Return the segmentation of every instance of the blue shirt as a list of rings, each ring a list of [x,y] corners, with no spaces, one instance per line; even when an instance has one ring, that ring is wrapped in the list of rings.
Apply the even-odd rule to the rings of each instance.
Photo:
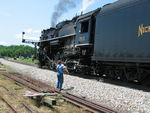
[[[62,75],[63,73],[63,71],[65,67],[63,64],[58,64],[56,68],[57,72],[57,75]]]

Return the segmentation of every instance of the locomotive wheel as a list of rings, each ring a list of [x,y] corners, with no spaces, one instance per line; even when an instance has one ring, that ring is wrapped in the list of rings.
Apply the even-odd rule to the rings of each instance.
[[[141,77],[140,83],[145,86],[149,86],[150,84],[150,71],[149,70],[145,71],[147,70],[143,70],[141,74],[142,78]]]
[[[49,65],[48,63],[50,70],[54,70],[55,68],[55,64],[53,62],[49,62]]]
[[[142,81],[141,79],[140,83],[145,86],[150,86],[150,76],[145,77]]]
[[[52,65],[49,66],[50,70],[53,70],[54,69]]]

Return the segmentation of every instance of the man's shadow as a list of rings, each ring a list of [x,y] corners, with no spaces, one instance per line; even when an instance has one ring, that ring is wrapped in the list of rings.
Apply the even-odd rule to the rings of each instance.
[[[74,87],[70,87],[70,88],[63,89],[63,91],[70,91],[74,89]]]

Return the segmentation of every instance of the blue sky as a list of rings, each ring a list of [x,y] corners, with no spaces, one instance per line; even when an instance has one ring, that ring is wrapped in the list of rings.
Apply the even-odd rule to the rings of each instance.
[[[51,24],[51,17],[54,11],[54,9],[59,0],[0,0],[0,45],[22,45],[21,40],[21,34],[24,30],[26,32],[25,37],[25,38],[29,38],[36,39],[40,37],[40,32],[44,29],[50,28]],[[60,17],[58,21],[60,22],[60,21],[73,18],[73,17],[81,11],[82,7],[82,0],[78,0],[78,2],[77,7],[66,12],[65,13],[62,17]],[[104,4],[111,3],[118,0],[92,0],[94,1],[88,8],[84,10],[84,13],[88,12],[104,5]],[[93,1],[91,0],[83,0],[86,1]]]

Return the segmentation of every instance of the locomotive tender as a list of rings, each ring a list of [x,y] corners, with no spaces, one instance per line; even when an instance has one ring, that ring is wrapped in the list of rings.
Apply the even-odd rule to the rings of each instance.
[[[70,71],[77,72],[75,73],[95,74],[100,76],[103,75],[116,79],[131,81],[137,81],[143,84],[149,85],[150,83],[150,29],[150,0],[118,0],[118,1],[104,6],[88,13],[75,17],[71,20],[64,21],[57,24],[55,28],[51,28],[43,31],[38,44],[39,48],[38,53],[38,58],[41,66],[49,66],[51,70],[55,68],[56,61],[60,59],[64,61]]]

